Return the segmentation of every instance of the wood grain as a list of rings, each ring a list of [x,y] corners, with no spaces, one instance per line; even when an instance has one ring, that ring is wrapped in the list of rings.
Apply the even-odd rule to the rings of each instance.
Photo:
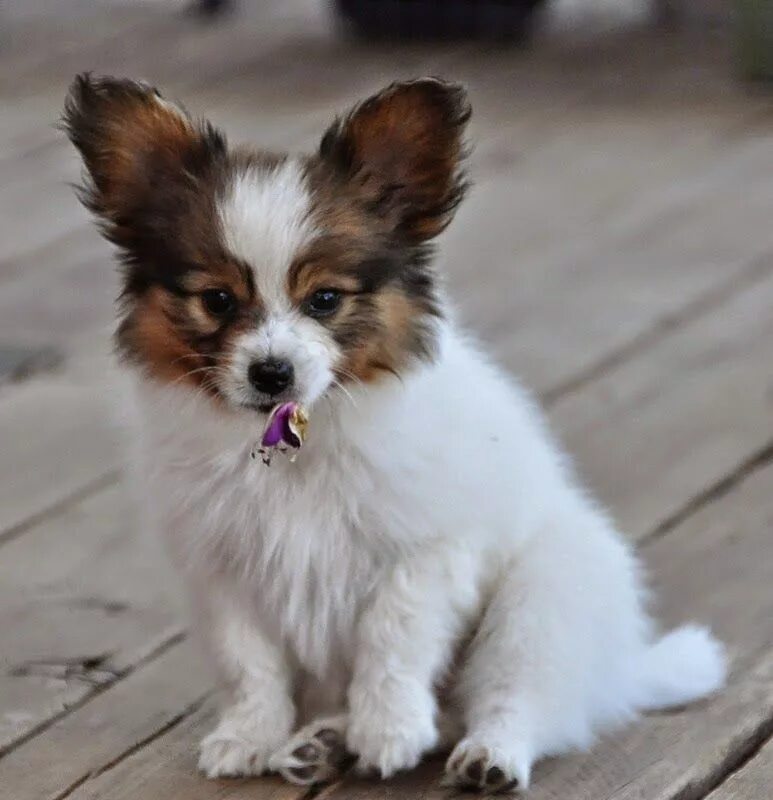
[[[730,777],[724,784],[707,796],[707,800],[761,800],[770,796],[773,772],[773,741],[769,740],[755,756],[737,772]]]
[[[579,391],[566,396],[553,407],[551,415],[571,453],[577,454],[581,476],[611,507],[626,533],[638,540],[679,512],[688,502],[732,473],[752,454],[773,440],[773,361],[769,358],[773,342],[773,275],[765,276],[710,312],[684,324],[637,357],[618,365]]]
[[[208,781],[197,773],[195,743],[212,728],[215,720],[212,708],[207,706],[124,760],[94,779],[88,780],[66,796],[72,800],[135,800],[139,798],[171,800],[298,800],[307,794],[306,790],[291,786],[276,776],[250,780],[246,779]]]
[[[179,591],[168,570],[159,545],[138,528],[133,507],[122,488],[110,488],[72,505],[3,547],[0,569],[0,751],[103,687],[117,680],[180,632]]]
[[[187,642],[168,650],[146,665],[142,665],[108,692],[100,694],[89,703],[62,717],[33,740],[29,746],[16,749],[0,761],[0,783],[14,800],[52,800],[142,745],[192,712],[202,701],[212,681],[203,668],[200,653]]]
[[[105,377],[110,365],[106,357],[91,357],[67,364],[66,370],[38,375],[20,384],[5,387],[0,395],[0,431],[4,431],[0,463],[0,538],[11,533],[45,511],[67,500],[85,488],[98,484],[114,471],[121,460],[117,434],[110,410],[113,404]]]

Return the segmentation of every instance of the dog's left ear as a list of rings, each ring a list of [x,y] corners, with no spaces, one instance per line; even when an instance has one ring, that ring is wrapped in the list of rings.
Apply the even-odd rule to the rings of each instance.
[[[462,166],[465,151],[463,137],[470,110],[463,87],[432,78],[425,78],[409,82],[394,84],[355,107],[346,117],[334,122],[321,141],[320,154],[342,177],[353,185],[367,207],[385,219],[395,232],[416,243],[424,242],[436,236],[447,226],[466,189]]]

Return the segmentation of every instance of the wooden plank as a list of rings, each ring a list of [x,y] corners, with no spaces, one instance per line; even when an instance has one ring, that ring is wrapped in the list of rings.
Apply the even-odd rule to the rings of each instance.
[[[159,545],[139,529],[133,501],[129,500],[123,487],[112,487],[74,504],[3,546],[0,571],[0,752],[104,686],[122,677],[144,658],[180,633],[180,593],[171,577]]]
[[[87,69],[107,74],[119,74],[130,64],[138,77],[162,74],[172,77],[187,74],[191,80],[199,80],[219,65],[226,69],[236,69],[243,59],[254,55],[283,35],[301,32],[301,24],[311,22],[307,13],[304,18],[298,13],[303,3],[287,4],[274,0],[248,6],[240,17],[223,18],[221,25],[201,25],[200,21],[184,14],[172,4],[135,3],[133,9],[116,3],[101,9],[90,3],[79,7],[70,0],[27,25],[15,25],[13,38],[17,46],[3,52],[4,69],[2,93],[10,97],[27,94],[42,87],[65,83],[73,73]],[[170,51],[176,52],[174,60],[167,57]]]
[[[773,713],[773,595],[770,591],[769,547],[773,515],[773,466],[769,465],[750,476],[737,490],[700,511],[668,536],[645,547],[644,558],[656,582],[660,616],[669,626],[695,618],[707,623],[727,642],[733,666],[729,686],[714,698],[677,711],[651,715],[599,743],[591,753],[571,755],[541,763],[535,771],[529,797],[538,800],[598,800],[671,800],[700,797],[769,735]],[[395,800],[412,796],[432,800],[447,798],[447,791],[436,786],[443,764],[434,760],[413,773],[382,784],[349,780],[322,795],[327,800]]]
[[[5,387],[0,395],[0,428],[3,432],[2,453],[0,460],[0,539],[15,532],[37,516],[88,487],[98,484],[115,471],[122,458],[115,425],[111,424],[109,364],[106,355],[69,361],[66,370],[38,375],[20,384]]]
[[[61,718],[26,746],[16,749],[0,761],[0,784],[13,800],[53,800],[130,752],[191,713],[202,701],[212,682],[202,667],[202,660],[195,647],[186,642],[169,650],[148,664],[140,666],[124,680],[86,705]]]
[[[610,505],[625,531],[638,540],[675,517],[685,505],[740,467],[748,458],[773,439],[773,363],[769,357],[773,343],[773,276],[767,275],[709,313],[692,320],[636,358],[616,366],[584,388],[557,401],[551,415],[570,451],[578,455],[579,471],[587,483]]]
[[[77,227],[83,227],[88,221],[87,213],[74,198],[72,189],[65,181],[77,179],[79,170],[74,150],[57,142],[21,159],[7,160],[0,164],[0,213],[2,217],[2,258],[7,259],[18,259],[20,255],[53,241]]]
[[[150,26],[151,21],[158,22],[162,16],[157,9],[143,9],[137,5],[111,3],[109,9],[91,4],[90,14],[83,4],[79,10],[74,2],[51,2],[46,9],[31,10],[34,0],[5,0],[2,9],[2,59],[4,68],[0,78],[0,97],[11,97],[30,88],[29,78],[37,72],[46,71],[49,84],[62,81],[62,73],[55,74],[56,64],[63,65],[79,53],[88,58],[105,49],[115,49],[121,38],[136,33],[139,25]],[[3,132],[7,126],[13,127],[12,121],[3,119]]]
[[[175,17],[153,14],[145,34],[144,48],[129,50],[99,42],[98,52],[87,57],[91,69],[146,75],[184,98],[191,107],[217,117],[218,95],[230,96],[237,134],[243,130],[269,146],[285,144],[288,124],[297,123],[319,109],[321,125],[342,93],[354,99],[381,82],[422,71],[448,71],[471,77],[484,126],[502,138],[508,130],[522,132],[521,119],[541,119],[534,132],[536,138],[543,141],[546,126],[557,128],[555,116],[565,110],[565,104],[588,90],[593,83],[584,73],[562,82],[563,93],[549,93],[547,102],[534,91],[534,81],[555,87],[555,55],[533,58],[527,68],[528,80],[484,82],[473,66],[475,59],[457,60],[454,49],[434,49],[428,57],[425,49],[414,46],[367,48],[329,38],[320,22],[318,10],[296,4],[294,15],[281,15],[273,5],[255,19],[240,17],[213,31]],[[73,154],[35,141],[27,163],[16,173],[23,195],[38,193],[38,181],[66,194],[66,187],[56,185],[59,173],[70,178],[78,173],[66,165]],[[21,227],[13,236],[15,252],[38,230],[53,236],[78,220],[79,209],[65,203],[46,211],[48,224],[43,226],[31,210],[36,204],[18,203],[18,191],[8,191],[9,213]],[[43,86],[50,102],[37,109],[45,118],[29,120],[34,132],[47,128],[58,115],[62,97],[50,97],[50,85]],[[216,73],[240,69],[244,73],[208,90],[213,102],[195,103],[194,86],[210,82]],[[715,136],[740,114],[758,105],[751,100],[741,107],[724,99],[716,105],[724,123],[711,128]],[[486,66],[515,74],[523,60],[515,55],[500,56]],[[298,60],[297,51],[302,31],[307,58]],[[21,115],[29,114],[30,98],[25,92]],[[500,125],[503,108],[509,110],[510,124]],[[136,61],[137,52],[150,53],[150,60]],[[181,57],[171,60],[166,57],[170,49],[176,49]],[[212,58],[226,50],[228,63]],[[607,69],[606,64],[595,64],[593,75]],[[52,169],[51,159],[64,159],[62,166]],[[271,36],[255,38],[261,29],[271,30]],[[14,175],[4,177],[2,184],[11,187]],[[275,15],[282,17],[282,25],[271,27]],[[265,133],[255,136],[260,123],[267,126]],[[675,111],[673,116],[684,123],[684,115]],[[309,62],[314,64],[313,75],[309,71]]]
[[[196,771],[196,750],[194,744],[213,727],[215,719],[212,707],[206,706],[157,739],[92,780],[88,780],[73,791],[57,798],[77,800],[152,800],[159,797],[165,800],[298,800],[308,795],[306,790],[288,784],[278,777],[267,777],[256,780],[206,780]],[[120,717],[116,715],[116,724],[120,724]]]
[[[730,776],[730,778],[717,789],[707,796],[706,800],[762,800],[770,795],[773,782],[773,740],[769,740],[762,748],[741,770]]]
[[[611,166],[605,182],[593,167],[594,151],[565,141],[547,149],[545,153],[474,192],[444,240],[442,253],[454,294],[463,299],[462,315],[493,345],[503,362],[542,393],[572,383],[604,362],[608,357],[723,286],[727,288],[754,269],[756,260],[773,248],[773,233],[765,223],[773,213],[773,192],[759,169],[760,160],[773,156],[773,137],[749,140],[746,145],[710,164],[711,155],[681,172],[677,181],[645,188],[637,198],[636,173],[647,166],[666,168],[671,158],[658,159],[654,152],[632,167],[623,147],[612,144],[612,130],[606,131]],[[565,165],[571,151],[577,169]],[[742,206],[734,201],[741,195],[749,198]],[[604,211],[608,204],[619,206],[617,211]],[[620,182],[611,175],[617,169]]]
[[[76,341],[88,337],[87,346],[93,348],[95,340],[102,340],[106,352],[110,347],[107,335],[115,317],[115,302],[119,289],[118,273],[111,249],[98,235],[90,221],[78,230],[39,247],[19,259],[4,262],[0,296],[0,342],[18,342],[27,345],[43,346],[55,342],[58,349],[72,354]]]

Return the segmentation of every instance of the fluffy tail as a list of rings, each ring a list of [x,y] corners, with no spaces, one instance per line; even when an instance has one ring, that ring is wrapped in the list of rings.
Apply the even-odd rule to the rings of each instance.
[[[642,665],[642,709],[658,709],[682,705],[708,695],[717,690],[725,683],[727,669],[726,658],[723,646],[713,637],[708,629],[694,625],[687,625],[670,632],[655,642],[646,653]]]

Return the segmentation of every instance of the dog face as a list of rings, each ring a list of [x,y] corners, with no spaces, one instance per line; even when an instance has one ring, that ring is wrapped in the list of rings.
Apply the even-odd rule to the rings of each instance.
[[[66,103],[62,125],[82,156],[87,174],[81,200],[99,218],[104,235],[118,247],[125,270],[117,343],[121,354],[155,379],[187,385],[230,407],[266,410],[282,400],[294,400],[309,406],[332,388],[352,382],[371,382],[434,356],[436,322],[441,312],[429,260],[431,241],[446,227],[463,195],[463,130],[470,113],[462,89],[431,78],[393,85],[359,105],[328,128],[315,155],[298,157],[227,148],[224,136],[208,123],[197,123],[149,87],[139,83],[84,75],[75,80]]]

